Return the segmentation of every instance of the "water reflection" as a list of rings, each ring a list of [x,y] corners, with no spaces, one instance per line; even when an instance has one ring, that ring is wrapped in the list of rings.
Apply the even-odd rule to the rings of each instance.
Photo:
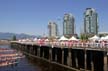
[[[1,67],[0,65],[0,71],[40,71],[38,67],[39,66],[35,66],[29,62],[27,58],[23,56],[24,55],[20,52],[16,52],[18,51],[12,49],[7,45],[3,45],[1,46],[0,47],[0,63]]]
[[[75,70],[71,70],[60,66],[55,64],[52,64],[43,60],[42,60],[28,56],[27,57],[28,60],[29,58],[30,62],[31,63],[35,66],[36,65],[40,67],[41,69],[41,71],[73,71]]]
[[[0,67],[3,66],[7,66],[17,64],[19,59],[25,56],[20,52],[18,52],[15,50],[7,48],[0,48]]]
[[[29,62],[26,58],[22,58],[19,62],[18,64],[12,65],[1,67],[0,66],[0,71],[40,71],[38,67],[34,66],[31,64]]]
[[[3,66],[3,67],[0,67],[0,71],[73,71],[73,70],[70,70],[63,67],[58,66],[56,64],[52,64],[48,62],[45,62],[46,61],[40,60],[40,59],[34,58],[26,55],[26,57],[23,58],[19,58],[17,61],[19,63],[11,64],[11,65]],[[1,48],[7,48],[13,50],[7,45],[6,46],[0,46]],[[21,52],[19,52],[20,54]],[[18,53],[18,52],[17,52]],[[21,55],[22,55],[22,54]]]

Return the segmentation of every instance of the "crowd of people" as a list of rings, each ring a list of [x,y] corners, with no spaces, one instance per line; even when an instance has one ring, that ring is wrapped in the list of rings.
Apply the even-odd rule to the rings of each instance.
[[[47,45],[61,47],[86,47],[90,48],[91,46],[91,48],[95,47],[100,48],[104,48],[108,47],[108,40],[103,39],[103,40],[95,35],[95,36],[92,37],[85,41],[85,40],[78,39],[74,37],[72,37],[69,39],[65,38],[64,36],[58,39],[55,39],[41,38],[38,39],[36,38],[33,40],[28,40],[30,39],[25,40],[27,39],[19,40],[20,43],[25,43],[26,41],[26,44],[32,44],[43,45]]]

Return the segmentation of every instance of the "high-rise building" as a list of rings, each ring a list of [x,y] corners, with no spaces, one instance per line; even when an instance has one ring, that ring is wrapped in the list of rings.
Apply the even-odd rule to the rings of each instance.
[[[75,34],[75,30],[74,23],[75,21],[73,15],[69,13],[68,13],[64,15],[63,22],[63,35],[69,37],[70,37]]]
[[[98,34],[98,16],[95,10],[96,9],[90,8],[86,8],[86,11],[84,13],[84,34]]]
[[[58,28],[56,23],[51,21],[50,21],[48,25],[49,33],[49,37],[57,37]]]

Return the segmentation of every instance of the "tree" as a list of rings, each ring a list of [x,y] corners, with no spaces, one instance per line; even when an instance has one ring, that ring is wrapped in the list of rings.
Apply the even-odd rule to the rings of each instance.
[[[84,34],[82,34],[81,33],[80,38],[82,41],[87,41],[88,39],[88,35]]]
[[[15,41],[16,40],[16,36],[14,35],[13,34],[12,40]]]

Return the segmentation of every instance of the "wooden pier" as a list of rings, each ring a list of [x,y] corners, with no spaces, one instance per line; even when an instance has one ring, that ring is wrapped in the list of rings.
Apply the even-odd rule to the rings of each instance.
[[[48,62],[56,64],[70,69],[78,71],[108,71],[108,58],[107,53],[108,55],[108,51],[107,47],[102,48],[92,47],[86,46],[88,47],[74,46],[70,47],[62,46],[57,47],[59,46],[47,45],[41,45],[35,44],[32,42],[28,44],[27,42],[23,43],[17,42],[11,42],[11,47],[22,51],[26,54],[31,56],[34,57],[44,60]]]

